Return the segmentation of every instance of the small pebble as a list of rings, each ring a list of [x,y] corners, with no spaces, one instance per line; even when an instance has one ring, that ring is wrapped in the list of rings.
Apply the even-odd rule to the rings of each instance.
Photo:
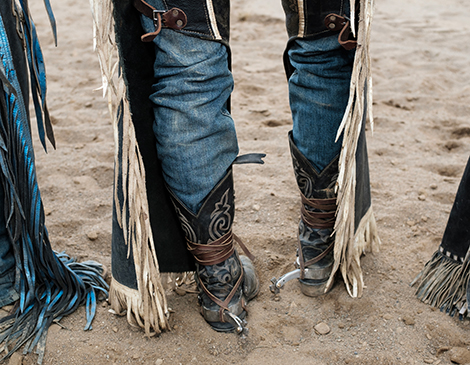
[[[94,231],[92,231],[87,233],[87,237],[92,241],[96,240],[98,237],[98,232]]]
[[[383,315],[383,319],[387,320],[391,320],[393,317],[391,314],[387,313]]]
[[[415,320],[411,317],[407,316],[404,316],[402,320],[403,320],[403,322],[407,325],[413,325],[415,324]]]
[[[116,334],[118,332],[118,328],[117,327],[113,327],[112,329]]]
[[[436,190],[438,188],[437,184],[431,184],[430,187],[431,189]]]
[[[314,329],[317,334],[324,335],[328,334],[330,332],[330,328],[329,327],[326,323],[322,322],[318,324],[314,327]]]
[[[253,210],[258,211],[260,210],[260,206],[257,204],[256,204],[252,206]]]
[[[434,359],[427,358],[423,360],[424,362],[424,363],[428,364],[432,364],[434,363]]]
[[[155,365],[161,365],[163,363],[163,359],[157,359],[155,363]]]
[[[423,201],[427,200],[426,199],[426,195],[425,194],[421,194],[418,196],[418,200]]]
[[[436,355],[438,356],[442,353],[450,350],[451,348],[452,347],[444,346],[442,347],[441,347],[437,350]]]
[[[470,351],[463,347],[453,347],[450,351],[450,361],[458,364],[466,364],[470,363]]]

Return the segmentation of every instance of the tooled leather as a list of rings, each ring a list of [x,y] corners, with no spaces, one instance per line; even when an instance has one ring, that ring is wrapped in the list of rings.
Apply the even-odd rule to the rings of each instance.
[[[289,142],[290,148],[296,180],[301,193],[308,199],[314,198],[319,199],[331,199],[336,198],[335,188],[338,175],[338,166],[339,156],[335,157],[321,173],[316,170],[309,161],[298,149],[293,141],[292,132],[289,132]]]
[[[298,240],[299,246],[298,252],[301,271],[301,279],[304,279],[304,268],[315,264],[326,266],[333,261],[333,254],[334,236],[332,236],[335,219],[336,203],[336,198],[335,187],[338,174],[338,156],[319,174],[309,161],[298,149],[293,141],[292,132],[289,132],[289,141],[296,180],[302,197],[301,210],[301,218],[299,222]]]
[[[173,196],[173,202],[181,223],[182,228],[187,240],[200,245],[205,245],[214,242],[228,234],[231,235],[234,213],[234,195],[232,171],[230,169],[226,176],[222,180],[212,191],[203,203],[197,214],[190,212],[178,199]],[[225,299],[232,291],[236,286],[237,281],[242,273],[242,269],[240,261],[236,252],[232,251],[231,256],[219,263],[211,265],[196,264],[196,279],[201,289],[201,281],[209,292],[221,300]]]

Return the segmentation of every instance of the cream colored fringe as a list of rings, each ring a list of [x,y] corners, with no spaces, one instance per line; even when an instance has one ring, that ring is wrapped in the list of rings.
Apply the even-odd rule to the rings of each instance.
[[[114,41],[113,7],[110,0],[90,0],[93,18],[94,48],[97,53],[102,74],[102,82],[103,94],[108,100],[108,108],[111,116],[114,129],[115,147],[115,166],[122,160],[122,186],[129,188],[122,191],[124,197],[122,206],[120,206],[116,190],[114,199],[118,221],[123,231],[125,241],[128,246],[128,256],[132,246],[133,260],[135,265],[138,289],[132,290],[120,284],[114,278],[111,284],[109,299],[113,310],[120,315],[125,309],[129,323],[136,324],[145,329],[146,335],[151,335],[169,329],[167,302],[159,271],[150,222],[145,180],[145,170],[136,139],[134,127],[131,118],[125,85],[122,76],[118,77],[117,73],[119,66],[117,45]],[[121,119],[123,124],[122,150],[119,156],[118,123]],[[118,169],[115,169],[115,187],[118,180]]]
[[[428,262],[425,266],[422,271],[414,280],[411,285],[417,285],[416,296],[425,303],[438,308],[452,316],[458,312],[460,316],[470,316],[467,301],[467,288],[470,278],[470,260],[462,262],[456,261],[448,257],[438,250]]]
[[[337,139],[343,132],[343,141],[339,164],[339,175],[337,184],[338,194],[338,206],[336,214],[335,233],[334,261],[333,273],[334,274],[340,268],[347,290],[352,297],[361,297],[364,287],[363,276],[360,264],[360,256],[366,251],[377,251],[380,241],[377,232],[375,219],[371,208],[362,219],[356,232],[354,227],[355,215],[356,157],[357,144],[361,131],[364,118],[364,102],[367,102],[367,107],[369,122],[373,128],[372,103],[372,89],[371,70],[369,50],[371,23],[373,11],[374,0],[360,0],[360,16],[358,29],[354,29],[355,0],[351,0],[351,21],[353,34],[357,34],[357,46],[351,79],[349,101],[341,124],[337,133]],[[334,275],[328,281],[326,291],[330,288],[333,283]]]

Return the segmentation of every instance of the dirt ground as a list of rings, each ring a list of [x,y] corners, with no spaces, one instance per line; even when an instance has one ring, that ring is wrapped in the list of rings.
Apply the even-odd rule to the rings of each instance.
[[[295,255],[299,199],[291,165],[286,136],[291,127],[286,80],[283,72],[282,55],[286,40],[283,11],[277,0],[232,0],[232,42],[235,85],[232,110],[238,132],[241,153],[266,152],[265,166],[234,166],[237,203],[235,230],[257,257],[256,264],[262,284],[260,295],[249,305],[249,334],[246,338],[213,332],[199,314],[196,295],[169,295],[172,331],[147,339],[141,331],[130,327],[125,319],[109,314],[107,303],[100,303],[92,331],[84,332],[84,309],[61,321],[65,328],[54,325],[49,332],[45,364],[195,364],[199,363],[286,364],[449,364],[452,360],[462,363],[468,362],[470,322],[450,317],[418,301],[410,284],[439,244],[470,149],[470,54],[465,42],[470,38],[470,24],[462,9],[466,3],[460,0],[377,0],[372,37],[375,131],[367,130],[373,203],[382,243],[380,253],[363,256],[362,263],[367,287],[361,299],[351,299],[340,279],[328,295],[318,298],[303,297],[297,282],[290,282],[277,297],[269,292],[270,279],[292,269]],[[40,35],[48,73],[48,103],[53,120],[58,148],[44,154],[36,137],[37,172],[47,215],[46,222],[55,249],[63,250],[80,259],[95,259],[110,267],[113,160],[113,133],[105,102],[98,88],[101,82],[97,58],[92,49],[92,23],[88,1],[52,0],[58,24],[59,45],[54,47],[42,1],[31,0],[30,5]],[[35,364],[36,355],[14,356],[10,364]],[[331,331],[325,335],[317,334],[313,328],[323,321]]]

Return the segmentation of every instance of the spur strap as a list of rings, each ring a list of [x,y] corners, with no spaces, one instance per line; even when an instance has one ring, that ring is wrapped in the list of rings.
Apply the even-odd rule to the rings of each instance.
[[[207,244],[200,244],[187,240],[187,247],[194,257],[197,263],[205,266],[218,264],[229,258],[235,251],[233,244],[234,239],[237,242],[245,254],[253,261],[254,257],[243,243],[240,238],[233,233],[231,229],[227,233],[218,239]],[[221,322],[225,322],[224,315],[223,316],[225,310],[229,311],[228,305],[243,281],[244,275],[243,265],[240,262],[241,274],[227,297],[222,301],[210,292],[206,287],[202,281],[199,282],[202,289],[206,295],[220,307],[219,312],[219,317]]]
[[[197,263],[205,266],[218,264],[229,258],[234,252],[233,240],[235,240],[239,245],[245,254],[252,260],[255,258],[243,243],[240,238],[233,233],[230,229],[226,234],[214,241],[204,244],[192,242],[186,239],[188,251],[194,256]]]
[[[305,224],[311,228],[316,229],[333,228],[335,223],[336,205],[336,198],[321,199],[307,198],[301,193],[301,215],[303,220]],[[305,207],[308,206],[316,211],[309,210]]]
[[[306,198],[301,192],[301,216],[304,224],[313,229],[323,229],[334,228],[337,205],[336,204],[336,198],[319,199],[311,198]],[[319,255],[305,262],[303,255],[300,239],[298,239],[299,264],[301,271],[301,279],[303,279],[305,275],[305,268],[313,264],[318,262],[325,257],[328,253],[332,251],[334,247],[334,240],[328,247],[328,248]],[[317,211],[312,211],[306,208],[307,206]]]

